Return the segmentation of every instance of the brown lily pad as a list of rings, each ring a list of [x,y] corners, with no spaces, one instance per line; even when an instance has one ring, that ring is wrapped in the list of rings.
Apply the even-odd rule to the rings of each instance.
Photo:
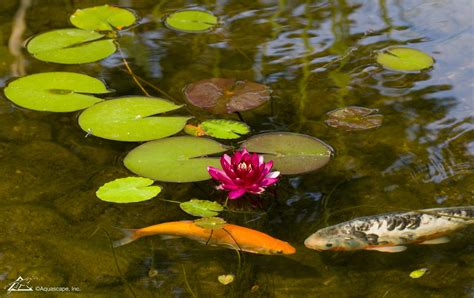
[[[378,112],[378,109],[373,109],[362,107],[352,106],[341,108],[329,112],[326,114],[330,117],[325,122],[328,126],[336,128],[340,128],[347,131],[354,131],[365,130],[380,127],[383,121],[383,115],[379,114],[373,114]]]
[[[229,114],[235,112],[246,111],[258,107],[269,100],[271,92],[269,86],[248,81],[241,81],[233,79],[217,78],[212,78],[195,82],[187,86],[184,92],[187,99],[192,105],[205,109],[216,114]]]

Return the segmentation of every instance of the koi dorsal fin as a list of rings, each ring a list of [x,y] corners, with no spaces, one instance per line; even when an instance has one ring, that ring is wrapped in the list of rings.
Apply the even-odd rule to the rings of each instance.
[[[374,250],[382,252],[395,253],[404,251],[408,248],[405,246],[375,246],[371,247],[364,248],[367,250]]]
[[[447,237],[440,237],[438,238],[433,239],[425,241],[424,241],[418,244],[426,245],[441,244],[449,242],[451,240]]]

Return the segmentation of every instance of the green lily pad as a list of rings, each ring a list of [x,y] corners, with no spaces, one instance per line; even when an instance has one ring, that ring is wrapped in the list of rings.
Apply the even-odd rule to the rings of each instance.
[[[422,268],[417,270],[416,270],[410,273],[409,276],[414,279],[416,279],[422,277],[428,270],[428,268]]]
[[[207,180],[211,178],[207,170],[208,166],[221,168],[218,157],[205,157],[209,155],[221,153],[227,151],[229,148],[211,139],[188,136],[178,136],[152,141],[141,145],[129,152],[124,161],[125,166],[131,171],[138,175],[151,178],[155,180],[171,182],[191,182]]]
[[[333,150],[330,146],[318,139],[307,135],[285,132],[274,132],[257,135],[252,137],[243,142],[242,148],[246,147],[249,152],[255,152],[264,154],[265,161],[273,160],[274,168],[284,174],[298,174],[313,171],[322,167],[328,163],[331,157]]]
[[[225,208],[221,204],[212,201],[195,199],[191,199],[190,201],[180,203],[180,208],[187,213],[194,216],[205,217],[212,217],[217,215]]]
[[[110,140],[136,142],[139,141],[145,141],[163,138],[177,133],[182,130],[186,123],[186,121],[192,117],[172,116],[149,117],[149,116],[178,109],[182,106],[173,103],[160,98],[142,97],[127,97],[116,99],[108,100],[93,106],[82,112],[79,118],[79,124],[82,129],[92,135]]]
[[[137,177],[128,177],[126,178],[122,178],[106,183],[97,190],[96,194],[98,198],[104,201],[118,203],[131,203],[149,200],[157,195],[161,192],[161,187],[157,186],[150,186],[155,182],[152,180],[147,178]]]
[[[218,276],[218,280],[221,284],[226,285],[227,285],[233,282],[235,278],[235,275],[233,274],[227,274],[225,275],[220,275]]]
[[[202,108],[216,114],[220,114],[237,112],[249,110],[257,107],[270,100],[270,89],[268,86],[248,81],[239,81],[234,79],[212,78],[195,82],[187,86],[184,92],[187,99],[192,105]]]
[[[81,110],[103,100],[90,94],[104,94],[109,92],[103,82],[95,78],[82,74],[67,72],[47,72],[26,76],[10,82],[4,91],[7,98],[17,105],[32,110],[58,112],[68,112]]]
[[[227,222],[223,219],[218,217],[205,217],[194,220],[194,223],[198,226],[205,229],[209,229],[213,230],[225,228],[224,227],[226,223]]]
[[[417,71],[425,69],[430,67],[435,63],[432,57],[421,51],[414,49],[402,47],[392,47],[378,53],[377,58],[377,62],[386,68],[394,70],[405,71]]]
[[[121,30],[125,27],[131,26],[136,20],[136,16],[129,10],[117,7],[106,5],[99,6],[82,9],[77,9],[70,18],[71,23],[78,28],[87,30],[104,31],[111,31],[116,29]]]
[[[202,122],[199,126],[209,136],[221,139],[235,139],[239,138],[243,135],[248,134],[250,130],[249,126],[242,122],[230,120],[218,119],[209,120]]]
[[[184,32],[188,32],[195,33],[204,32],[208,31],[214,27],[218,24],[218,18],[208,11],[202,10],[186,10],[178,11],[167,16],[164,21],[166,26],[171,29]]]
[[[329,126],[336,128],[340,128],[346,131],[352,131],[365,130],[380,127],[383,121],[383,115],[379,114],[373,114],[379,111],[376,109],[371,109],[363,107],[350,106],[338,109],[332,111],[327,113],[329,118],[324,122]]]
[[[36,36],[29,41],[27,45],[27,51],[39,60],[64,64],[75,64],[88,63],[98,61],[111,55],[117,50],[113,39],[102,39],[106,35],[93,31],[88,31],[80,29],[61,29],[44,33]]]

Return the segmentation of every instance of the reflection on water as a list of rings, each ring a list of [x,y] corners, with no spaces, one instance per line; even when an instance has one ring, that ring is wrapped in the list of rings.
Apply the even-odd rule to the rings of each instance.
[[[85,136],[76,123],[77,115],[32,112],[15,107],[0,95],[0,146],[1,176],[0,230],[4,231],[0,248],[0,280],[6,284],[21,276],[36,276],[38,284],[54,286],[78,286],[85,293],[130,294],[130,286],[138,297],[159,296],[241,296],[246,295],[282,297],[349,296],[402,297],[435,296],[458,297],[474,295],[474,252],[472,229],[455,235],[451,243],[438,246],[410,246],[407,252],[396,254],[369,252],[345,253],[320,253],[306,249],[302,241],[317,229],[355,217],[388,211],[473,204],[474,167],[473,28],[472,13],[474,4],[470,0],[438,1],[286,1],[123,1],[108,2],[132,8],[141,16],[140,25],[123,34],[119,41],[136,73],[159,87],[164,92],[155,94],[183,103],[182,88],[191,82],[212,77],[224,77],[253,80],[270,85],[273,90],[272,103],[241,115],[255,131],[291,131],[314,135],[336,149],[335,159],[319,172],[283,178],[278,189],[278,200],[266,213],[226,214],[228,221],[258,229],[288,241],[296,246],[297,254],[290,257],[242,255],[240,262],[233,251],[212,248],[187,240],[144,239],[116,250],[116,261],[102,228],[112,231],[111,226],[140,227],[166,221],[185,219],[185,215],[173,205],[156,200],[126,207],[107,204],[96,199],[95,190],[105,182],[131,174],[120,164],[124,154],[135,146]],[[118,96],[141,93],[125,73],[119,54],[98,63],[70,66],[43,63],[10,48],[14,16],[30,1],[0,1],[0,86],[20,72],[12,68],[23,64],[25,72],[66,71],[82,72],[105,80]],[[24,16],[24,38],[52,29],[68,27],[67,17],[77,8],[102,4],[106,1],[56,1],[32,1]],[[398,73],[381,69],[373,60],[377,51],[391,45],[405,45],[422,50],[436,59],[433,69],[419,73]],[[195,6],[205,8],[218,15],[224,24],[216,32],[207,34],[176,33],[163,27],[160,22],[162,16],[174,10]],[[346,133],[323,125],[327,112],[348,105],[376,108],[385,117],[382,128],[361,132]],[[192,185],[165,184],[164,199],[185,200],[193,197],[216,199],[220,196],[206,181]],[[217,275],[237,273],[237,281],[225,287],[217,282]],[[424,277],[413,281],[407,274],[418,268],[430,269]],[[206,113],[189,108],[200,118],[209,117]]]

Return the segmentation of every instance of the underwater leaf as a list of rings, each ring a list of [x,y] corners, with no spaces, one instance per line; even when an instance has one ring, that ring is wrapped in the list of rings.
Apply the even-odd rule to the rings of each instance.
[[[428,270],[428,268],[422,268],[411,272],[409,275],[411,278],[416,279],[422,277]]]
[[[227,285],[233,282],[235,278],[235,275],[231,274],[226,274],[228,275],[220,275],[218,276],[218,280],[221,284],[226,285]]]
[[[327,114],[329,118],[324,122],[331,127],[344,129],[346,131],[352,131],[365,130],[380,127],[383,121],[383,115],[377,114],[373,114],[379,111],[376,109],[371,109],[363,107],[351,106],[347,107],[341,108],[328,112]]]
[[[77,9],[70,18],[71,23],[78,28],[87,30],[104,31],[111,31],[116,29],[120,30],[135,23],[136,19],[135,15],[129,10],[117,7],[106,5],[99,6],[82,9]]]
[[[195,82],[187,86],[184,92],[187,99],[193,105],[207,110],[213,113],[218,114],[231,113],[249,110],[257,107],[270,100],[270,88],[265,85],[247,81],[238,81],[234,79],[212,78]]]
[[[125,166],[131,171],[138,175],[151,178],[155,180],[170,182],[191,182],[207,180],[211,178],[207,170],[208,165],[214,167],[221,169],[219,157],[205,157],[209,155],[221,153],[227,151],[229,148],[211,139],[188,136],[178,136],[152,141],[141,145],[129,152],[124,161]]]
[[[4,90],[6,97],[17,105],[32,110],[58,112],[68,112],[80,110],[102,101],[102,99],[92,96],[92,94],[104,94],[109,92],[103,82],[95,78],[82,74],[67,72],[46,72],[22,77],[11,82],[8,85]]]
[[[194,220],[194,223],[198,226],[205,229],[210,229],[212,230],[224,228],[226,221],[223,219],[219,217],[205,217]]]
[[[313,171],[322,167],[328,163],[331,157],[333,150],[330,146],[318,139],[307,135],[285,132],[271,132],[253,136],[242,143],[242,148],[246,148],[250,152],[262,153],[266,162],[273,160],[273,167],[281,172],[281,174],[298,174]]]
[[[137,96],[133,97],[127,97],[109,100],[103,102],[95,105],[82,112],[79,118],[79,125],[85,131],[95,136],[111,140],[136,142],[137,141],[145,141],[163,138],[177,133],[182,130],[186,123],[191,117],[175,116],[170,116],[148,117],[153,115],[178,109],[182,106],[173,103],[160,98],[142,97]]]
[[[192,10],[186,10],[178,11],[167,16],[164,21],[166,26],[174,30],[185,32],[197,33],[201,32],[205,32],[215,27],[218,23],[218,18],[208,11],[202,10],[198,10],[194,9]]]
[[[150,186],[155,182],[152,180],[147,178],[137,177],[128,177],[114,180],[110,182],[106,183],[97,190],[96,194],[98,198],[104,201],[118,203],[131,203],[149,200],[157,195],[161,192],[161,187],[157,186]]]
[[[224,209],[222,205],[216,202],[206,200],[192,199],[189,201],[180,203],[180,208],[187,213],[194,216],[205,217],[212,217],[218,215],[218,213]]]
[[[405,71],[417,71],[425,69],[430,67],[435,63],[432,57],[421,51],[415,49],[400,47],[392,47],[382,51],[378,53],[377,58],[377,62],[386,68],[394,70]]]
[[[94,62],[100,60],[109,56],[117,50],[113,39],[103,39],[104,35],[94,31],[88,31],[80,29],[61,29],[44,33],[36,36],[29,41],[27,45],[28,52],[38,59],[44,61],[65,64],[77,64]]]
[[[242,122],[230,120],[218,119],[214,119],[212,120],[208,120],[201,123],[199,127],[203,129],[206,134],[212,137],[223,139],[235,139],[239,138],[243,135],[248,134],[250,130],[249,126]]]
[[[199,126],[197,126],[190,124],[186,124],[184,128],[184,132],[192,136],[196,136],[198,137],[206,135],[205,131]]]

